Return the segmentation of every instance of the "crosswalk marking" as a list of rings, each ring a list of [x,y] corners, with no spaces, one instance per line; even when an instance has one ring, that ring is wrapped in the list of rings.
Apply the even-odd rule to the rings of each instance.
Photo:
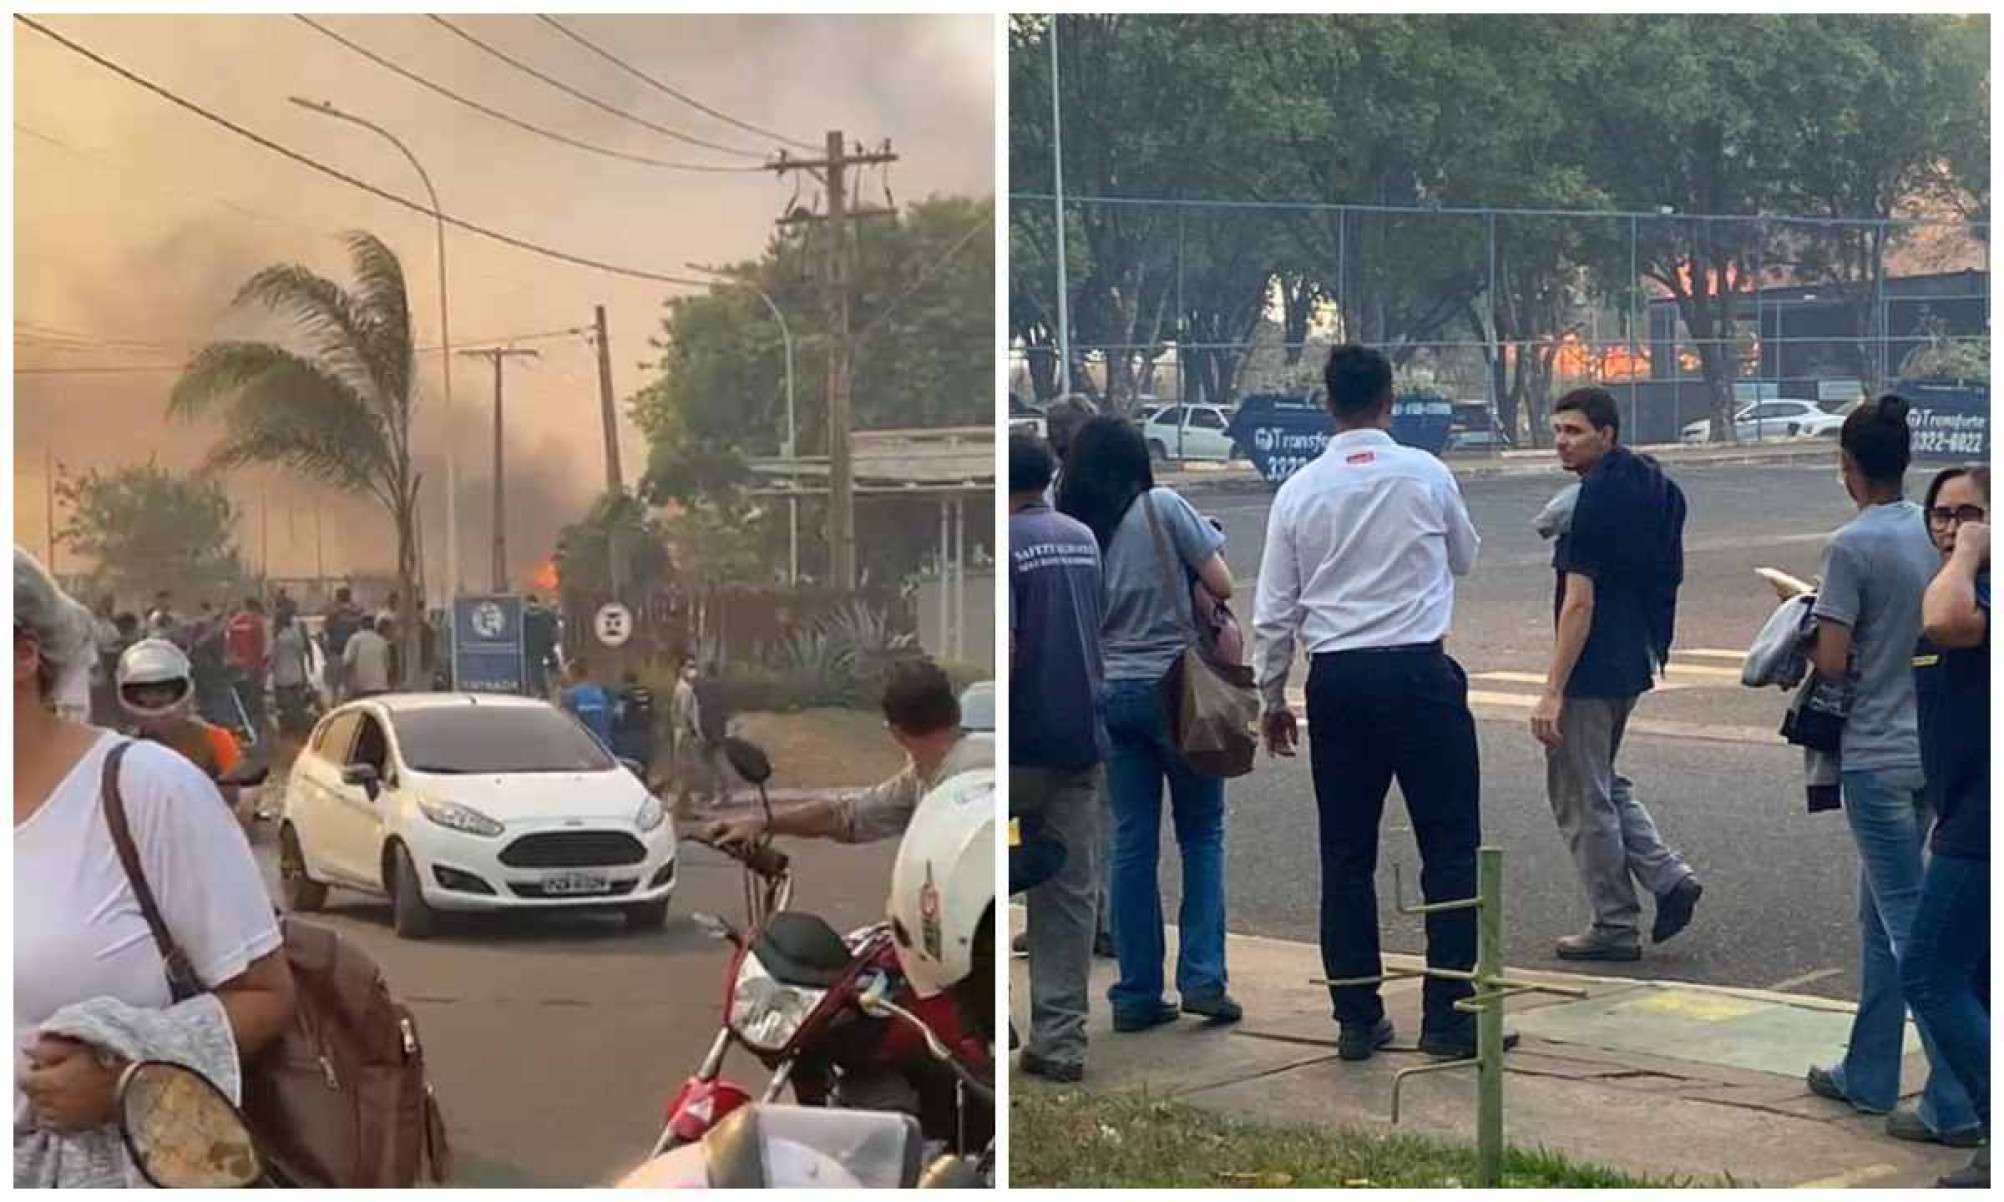
[[[1501,683],[1543,685],[1546,679],[1545,675],[1541,673],[1506,671],[1493,671],[1473,674],[1470,679]],[[1699,687],[1695,684],[1688,682],[1681,683],[1674,681],[1656,684],[1655,690],[1660,692]]]

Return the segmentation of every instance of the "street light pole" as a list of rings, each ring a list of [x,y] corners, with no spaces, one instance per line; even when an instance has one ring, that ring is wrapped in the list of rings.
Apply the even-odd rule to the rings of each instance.
[[[793,344],[788,324],[773,298],[762,289],[749,281],[692,262],[685,264],[689,269],[719,278],[746,288],[761,299],[779,327],[784,348],[787,419],[787,433],[785,453],[789,468],[789,493],[797,489],[795,383]],[[797,500],[789,494],[789,587],[797,587],[798,565],[798,543]]]
[[[390,142],[415,169],[429,196],[436,229],[436,244],[439,279],[439,316],[441,327],[441,351],[446,429],[446,552],[448,559],[446,585],[455,597],[462,589],[458,510],[458,458],[451,425],[453,411],[452,354],[449,326],[445,236],[445,225],[437,195],[430,178],[416,157],[403,142],[380,125],[337,108],[327,101],[315,102],[291,96],[292,103],[314,112],[370,130]]]

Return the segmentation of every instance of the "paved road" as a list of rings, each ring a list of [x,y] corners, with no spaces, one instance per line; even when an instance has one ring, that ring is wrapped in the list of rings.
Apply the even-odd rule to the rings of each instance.
[[[1738,684],[1738,655],[1774,606],[1774,595],[1751,571],[1771,564],[1806,578],[1815,572],[1822,538],[1853,514],[1831,463],[1690,468],[1675,470],[1688,496],[1687,575],[1669,684],[1643,701],[1622,761],[1667,838],[1699,871],[1708,889],[1691,930],[1635,965],[1610,967],[1620,973],[1856,997],[1855,858],[1841,815],[1805,813],[1798,752],[1772,736],[1786,699],[1778,690],[1748,691]],[[1548,548],[1529,527],[1532,516],[1568,478],[1555,471],[1549,476],[1468,481],[1463,490],[1483,540],[1481,563],[1459,592],[1450,649],[1469,672],[1482,750],[1485,836],[1506,849],[1507,953],[1512,964],[1551,968],[1551,940],[1586,925],[1585,905],[1544,797],[1542,755],[1528,735],[1528,718],[1549,654],[1552,588]],[[1313,940],[1318,887],[1313,796],[1304,759],[1260,766],[1251,777],[1228,786],[1228,889],[1232,930]],[[1227,529],[1227,561],[1246,587],[1257,575],[1268,497],[1220,493],[1193,499]],[[1419,920],[1391,915],[1391,861],[1403,861],[1414,892],[1419,862],[1396,790],[1387,806],[1380,886],[1389,950],[1422,951]],[[1916,473],[1909,492],[1917,496],[1928,474]]]
[[[701,1059],[719,1023],[727,946],[704,936],[688,916],[703,910],[743,923],[739,869],[707,848],[684,842],[680,883],[665,928],[630,933],[617,916],[492,917],[457,921],[441,937],[420,944],[401,941],[389,930],[387,905],[336,891],[322,918],[376,957],[395,992],[416,1011],[434,1085],[439,1094],[459,1161],[455,1185],[571,1187],[608,1184],[641,1161],[659,1129],[664,1100]],[[797,876],[795,907],[825,916],[840,931],[881,915],[895,842],[853,848],[817,843],[793,845]],[[739,1056],[728,1071],[748,1086],[765,1079],[756,1062]],[[260,855],[275,883],[270,846],[259,846]]]

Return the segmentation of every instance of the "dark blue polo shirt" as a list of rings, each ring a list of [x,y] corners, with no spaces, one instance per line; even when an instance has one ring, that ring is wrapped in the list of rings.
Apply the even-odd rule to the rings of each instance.
[[[1099,548],[1088,526],[1039,502],[1013,514],[1010,519],[1010,623],[1014,644],[1010,681],[1009,763],[1025,767],[1082,768],[1098,763],[1106,757],[1107,741],[1096,703],[1104,673],[1100,637],[1104,589]]]
[[[1583,698],[1633,697],[1651,689],[1661,656],[1667,657],[1676,596],[1682,573],[1682,530],[1686,506],[1680,489],[1662,473],[1653,460],[1616,445],[1584,478],[1569,530],[1557,539],[1553,563],[1556,575],[1555,618],[1563,604],[1566,573],[1578,573],[1594,580],[1595,601],[1590,633],[1567,684],[1565,696]]]
[[[1988,861],[1989,855],[1989,725],[1990,711],[1988,618],[1990,611],[1989,578],[1987,572],[1977,577],[1976,599],[1986,618],[1986,637],[1979,647],[1942,651],[1923,640],[1915,655],[1914,668],[1920,742],[1929,803],[1937,818],[1930,844],[1935,854]]]

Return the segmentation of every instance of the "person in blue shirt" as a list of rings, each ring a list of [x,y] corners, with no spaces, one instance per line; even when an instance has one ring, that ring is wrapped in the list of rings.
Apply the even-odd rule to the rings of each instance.
[[[592,680],[588,663],[581,656],[570,663],[568,674],[571,683],[562,691],[561,706],[573,715],[610,750],[612,745],[613,702],[606,689]]]

